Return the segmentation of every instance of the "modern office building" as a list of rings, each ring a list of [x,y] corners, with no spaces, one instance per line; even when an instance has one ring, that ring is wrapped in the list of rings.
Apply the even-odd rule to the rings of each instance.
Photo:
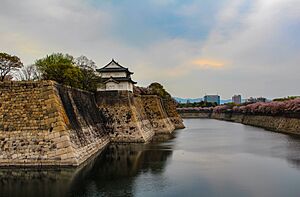
[[[205,102],[216,103],[219,105],[220,105],[220,96],[218,95],[206,95],[205,94],[204,99]]]
[[[236,104],[241,104],[242,102],[242,100],[241,95],[234,95],[232,98],[232,102]]]

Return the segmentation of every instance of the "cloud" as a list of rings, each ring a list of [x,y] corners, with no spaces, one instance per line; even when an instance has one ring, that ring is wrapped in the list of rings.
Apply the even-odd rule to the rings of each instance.
[[[197,66],[194,68],[205,69],[211,69],[209,68],[216,69],[223,68],[225,64],[222,62],[214,60],[204,59],[196,59],[191,62],[191,64]]]
[[[160,1],[147,0],[143,1],[130,0],[126,1],[70,0],[28,0],[18,1],[2,0],[0,10],[0,50],[20,56],[25,64],[29,64],[49,53],[58,52],[68,53],[76,56],[85,55],[95,61],[100,68],[113,58],[119,61],[122,65],[130,67],[135,73],[133,77],[142,85],[147,85],[155,80],[164,84],[173,95],[191,97],[198,97],[209,92],[219,92],[222,96],[227,98],[236,93],[240,93],[246,96],[266,96],[271,97],[300,94],[297,83],[298,79],[300,57],[298,53],[300,49],[300,2],[296,0],[206,0],[200,1],[192,0],[182,1],[178,0]]]

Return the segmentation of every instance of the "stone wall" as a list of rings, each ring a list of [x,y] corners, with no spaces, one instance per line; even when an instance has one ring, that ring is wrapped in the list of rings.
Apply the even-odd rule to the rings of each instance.
[[[147,118],[149,119],[155,133],[156,134],[168,134],[172,133],[175,129],[175,127],[173,123],[172,123],[162,105],[162,101],[161,100],[158,96],[154,95],[142,95],[141,97],[146,114]]]
[[[109,137],[106,130],[105,125],[105,118],[98,109],[96,104],[95,97],[93,93],[72,88],[56,84],[55,88],[57,89],[60,97],[61,103],[60,109],[63,109],[67,117],[67,121],[65,121],[69,130],[69,133],[72,147],[75,151],[75,155],[79,163],[83,162],[103,148],[109,141]]]
[[[232,114],[230,114],[232,113],[213,113],[211,117],[215,119],[231,121],[253,126],[260,127],[269,130],[277,132],[295,134],[300,134],[300,119],[296,118],[291,118],[280,116],[255,115]]]
[[[293,134],[300,134],[300,118],[296,118],[283,116],[258,115],[254,115],[237,113],[226,113],[198,112],[194,112],[190,111],[186,112],[182,111],[179,111],[182,118],[211,118],[215,119],[235,122],[258,127],[277,132]]]
[[[68,166],[77,166],[104,147],[109,141],[102,124],[101,115],[97,112],[93,94],[61,86],[51,81],[43,81],[39,82],[8,82],[0,83],[0,166],[51,166],[55,165]],[[92,117],[96,116],[97,120]]]
[[[128,91],[106,91],[104,92],[97,92],[96,97],[98,107],[105,117],[106,121],[106,128],[109,132],[110,138],[112,142],[124,143],[127,142],[147,142],[151,140],[155,134],[171,134],[175,128],[175,124],[179,128],[184,128],[181,117],[180,118],[175,109],[176,115],[172,110],[172,106],[168,108],[170,113],[174,121],[178,121],[174,124],[168,116],[165,108],[162,104],[162,100],[156,95],[135,95]]]
[[[300,119],[296,118],[290,118],[278,116],[255,115],[230,114],[227,114],[223,113],[221,114],[212,114],[212,118],[223,120],[231,121],[253,126],[259,127],[272,131],[283,133],[295,134],[299,135],[300,133]]]
[[[175,129],[181,129],[185,128],[182,118],[181,118],[176,109],[176,105],[175,101],[168,99],[162,99],[162,105],[164,110],[165,110],[168,117],[172,123],[175,127]]]
[[[143,105],[140,97],[134,97],[132,93],[128,91],[107,91],[103,92],[97,92],[96,97],[98,107],[105,117],[106,121],[106,127],[109,132],[109,135],[112,142],[124,143],[127,142],[146,142],[150,141],[154,134],[152,126],[145,113]]]
[[[180,112],[180,116],[183,118],[210,118],[211,113],[207,112]]]
[[[0,82],[0,166],[77,166],[81,164],[104,147],[109,141],[116,142],[148,142],[153,138],[154,134],[170,134],[175,128],[183,128],[182,120],[174,111],[175,107],[167,102],[163,103],[160,97],[152,95],[134,95],[128,91],[113,91],[99,92],[95,95],[92,93],[60,85],[52,81],[41,81],[37,82]]]

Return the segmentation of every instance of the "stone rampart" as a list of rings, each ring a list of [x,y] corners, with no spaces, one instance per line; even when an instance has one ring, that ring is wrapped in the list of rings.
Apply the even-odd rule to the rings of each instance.
[[[179,112],[180,116],[183,118],[210,118],[211,114],[210,112]]]
[[[159,97],[155,95],[142,95],[141,97],[146,114],[147,118],[149,119],[155,133],[156,134],[168,134],[172,133],[175,129],[175,127],[173,123],[172,123],[162,105],[162,101],[161,101],[160,97]]]
[[[282,116],[278,116],[256,115],[242,114],[228,113],[213,113],[211,117],[215,119],[231,121],[253,126],[260,127],[269,130],[277,132],[293,134],[300,134],[300,119],[298,118],[290,118]]]
[[[154,132],[151,124],[145,113],[143,105],[140,97],[134,97],[132,93],[128,91],[104,91],[102,92],[97,92],[96,97],[98,107],[105,117],[106,121],[106,127],[109,132],[109,135],[112,142],[124,143],[129,142],[146,142],[150,141],[154,134]]]
[[[170,99],[162,99],[162,106],[168,117],[172,123],[175,127],[175,129],[181,129],[185,128],[182,118],[181,118],[176,109],[176,105],[175,101],[174,101]]]
[[[0,166],[78,166],[92,155],[96,153],[104,147],[109,141],[108,135],[105,132],[102,122],[101,114],[97,110],[93,94],[75,89],[64,87],[52,81],[42,81],[38,82],[8,82],[0,83]]]
[[[81,164],[104,147],[109,141],[122,143],[131,142],[148,142],[153,138],[154,134],[170,134],[176,128],[183,127],[182,121],[178,114],[174,113],[175,106],[163,102],[160,97],[153,95],[134,95],[130,92],[126,91],[110,91],[93,93],[69,87],[63,86],[52,81],[40,81],[36,82],[0,82],[0,166],[77,166]]]
[[[297,118],[297,116],[278,116],[280,115],[275,116],[259,114],[247,114],[228,112],[228,113],[206,112],[192,111],[191,109],[190,111],[186,110],[179,110],[179,112],[182,118],[211,118],[215,119],[235,122],[258,127],[277,132],[293,134],[297,134],[298,136],[300,133],[300,118]]]

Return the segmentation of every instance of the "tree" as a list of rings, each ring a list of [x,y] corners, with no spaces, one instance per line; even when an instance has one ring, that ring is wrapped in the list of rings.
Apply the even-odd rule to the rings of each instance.
[[[85,56],[83,56],[83,55],[75,59],[75,64],[82,69],[91,70],[95,71],[96,67],[96,65],[94,61],[89,59]]]
[[[7,78],[6,77],[11,71],[15,71],[22,67],[23,65],[19,57],[10,55],[6,53],[0,53],[0,81],[5,81],[3,80]]]
[[[81,56],[75,59],[75,64],[80,68],[82,75],[81,81],[82,87],[84,90],[91,91],[95,91],[97,88],[97,86],[101,79],[100,78],[100,77],[95,74],[96,65],[95,62],[89,59],[85,56]]]
[[[25,66],[19,70],[19,71],[16,77],[19,80],[24,81],[37,80],[41,79],[41,74],[37,69],[37,67],[33,64],[31,65],[29,65]]]
[[[37,60],[35,63],[42,76],[42,79],[47,80],[53,80],[61,84],[72,86],[78,88],[82,88],[81,79],[82,81],[82,73],[79,67],[75,66],[74,58],[71,55],[59,53],[54,53],[50,55],[48,55],[44,58]]]
[[[148,87],[151,93],[159,96],[164,99],[169,98],[171,98],[171,95],[166,91],[162,85],[156,82],[151,84],[150,83],[149,87]]]

